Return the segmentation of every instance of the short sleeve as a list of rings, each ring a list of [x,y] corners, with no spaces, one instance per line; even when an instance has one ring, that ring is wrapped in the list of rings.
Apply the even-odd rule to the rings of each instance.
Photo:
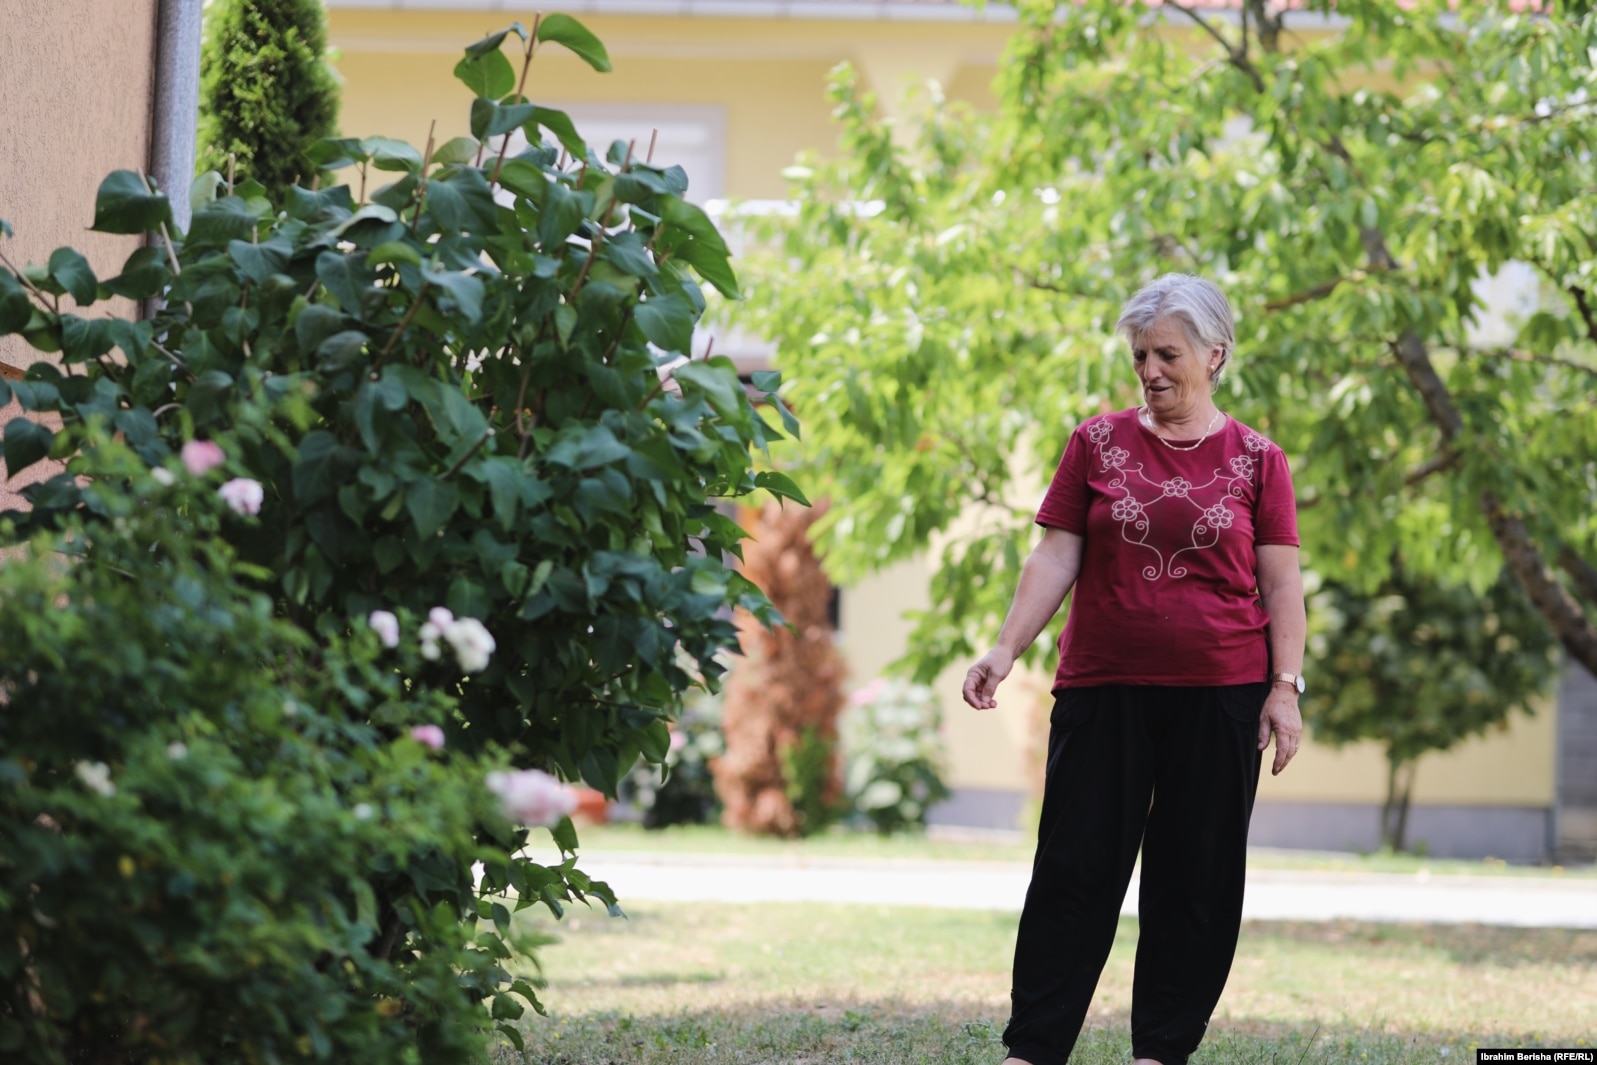
[[[1298,546],[1299,542],[1296,514],[1296,503],[1290,469],[1285,456],[1279,447],[1271,445],[1262,457],[1259,489],[1255,504],[1254,524],[1256,545],[1275,545]]]
[[[1085,535],[1090,498],[1087,480],[1090,451],[1085,432],[1089,423],[1085,423],[1073,432],[1036,516],[1036,524],[1058,528],[1080,535]]]

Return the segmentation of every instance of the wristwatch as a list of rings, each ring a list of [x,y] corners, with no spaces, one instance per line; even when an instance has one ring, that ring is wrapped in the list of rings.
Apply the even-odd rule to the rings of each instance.
[[[1271,683],[1282,682],[1291,685],[1300,696],[1305,690],[1305,682],[1302,675],[1284,671],[1273,674]]]

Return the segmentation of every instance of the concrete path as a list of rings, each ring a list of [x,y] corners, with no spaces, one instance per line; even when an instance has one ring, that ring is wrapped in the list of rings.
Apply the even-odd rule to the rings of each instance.
[[[1029,880],[1029,867],[1019,863],[829,859],[823,858],[775,859],[641,852],[583,853],[578,865],[591,877],[608,882],[623,903],[653,901],[730,903],[816,901],[1019,911]],[[1390,922],[1475,923],[1516,926],[1597,928],[1597,880],[1546,877],[1347,874],[1259,870],[1250,873],[1244,918],[1260,920],[1314,920],[1347,919]],[[1133,879],[1122,913],[1136,915],[1137,882]]]

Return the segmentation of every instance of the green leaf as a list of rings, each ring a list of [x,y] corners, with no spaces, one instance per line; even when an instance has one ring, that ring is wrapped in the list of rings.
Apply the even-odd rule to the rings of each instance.
[[[482,476],[488,483],[494,516],[505,531],[510,531],[513,527],[520,503],[520,481],[525,476],[519,464],[510,458],[495,456],[484,461],[481,470]]]
[[[232,239],[247,240],[254,236],[258,220],[238,197],[228,197],[213,202],[193,215],[185,243],[188,250],[204,247],[225,248]]]
[[[757,488],[763,488],[779,498],[789,498],[805,506],[811,505],[808,499],[790,477],[778,471],[763,471],[755,475],[755,484]]]
[[[24,417],[17,417],[8,422],[4,430],[3,449],[7,478],[11,478],[47,455],[53,442],[54,434],[47,428]]]
[[[49,276],[73,297],[79,307],[88,306],[97,300],[98,282],[87,260],[79,253],[70,247],[61,247],[52,252],[48,262]]]
[[[539,41],[558,43],[572,51],[599,72],[610,72],[612,68],[608,53],[600,40],[576,19],[564,13],[552,13],[544,16],[538,24],[537,32]]]
[[[494,995],[491,1010],[491,1014],[494,1020],[512,1020],[519,1019],[525,1012],[525,1008],[510,995],[503,993]]]
[[[32,316],[33,308],[28,292],[9,271],[0,270],[0,336],[18,332],[25,328]]]
[[[525,1045],[524,1038],[518,1029],[508,1024],[502,1023],[495,1026],[495,1030],[504,1036],[515,1048],[519,1052],[525,1053]]]
[[[457,485],[451,481],[443,481],[431,478],[424,478],[411,484],[407,490],[405,504],[418,533],[422,538],[430,538],[450,520],[459,504],[459,493]]]
[[[477,277],[446,270],[425,270],[422,275],[427,282],[444,293],[457,311],[469,323],[475,324],[481,317],[484,289],[482,283]]]
[[[538,127],[549,130],[572,157],[581,160],[587,156],[587,145],[578,133],[569,115],[562,111],[536,106],[527,130],[530,140]]]
[[[579,845],[577,832],[574,824],[570,817],[564,815],[557,824],[550,828],[553,841],[563,854],[575,854]]]
[[[406,263],[419,267],[423,264],[422,254],[415,246],[404,240],[397,240],[382,243],[373,248],[366,257],[366,266],[373,267],[383,264]]]
[[[761,392],[769,394],[777,391],[780,387],[782,376],[780,371],[754,371],[751,375],[751,382],[755,388]]]
[[[524,25],[518,21],[513,23],[505,29],[493,33],[465,48],[465,58],[479,58],[491,52],[498,51],[509,34],[514,33],[523,40],[527,39],[528,35]]]
[[[362,142],[356,138],[323,138],[306,150],[306,157],[321,170],[336,170],[348,166],[369,161],[371,155],[363,146]]]
[[[457,164],[467,164],[472,162],[480,149],[480,142],[473,137],[465,136],[456,136],[435,149],[431,162],[438,166]]]
[[[741,299],[734,273],[730,265],[730,254],[723,239],[708,216],[698,206],[673,197],[664,200],[662,222],[678,231],[667,237],[666,246],[675,257],[687,262],[707,281],[729,299]]]
[[[472,135],[482,141],[494,136],[504,135],[524,125],[534,116],[538,109],[535,105],[528,103],[503,104],[479,96],[471,105],[470,124]]]
[[[103,287],[112,294],[136,300],[142,300],[158,295],[172,278],[164,249],[156,246],[145,246],[134,251],[125,262],[121,274],[104,282]]]
[[[340,237],[355,226],[369,222],[376,222],[382,224],[390,224],[399,220],[399,212],[392,207],[379,203],[371,203],[362,206],[349,217],[341,222],[330,231],[329,237]]]
[[[496,48],[474,55],[469,53],[454,66],[454,76],[477,96],[497,99],[511,92],[515,85],[515,70],[501,49]]]
[[[738,411],[742,393],[742,385],[738,382],[735,372],[712,363],[690,362],[676,367],[672,372],[673,377],[686,388],[690,387],[703,393],[717,413],[724,417],[731,417]]]
[[[416,173],[420,171],[422,163],[421,153],[408,143],[391,138],[376,136],[363,139],[360,143],[361,149],[369,154],[373,166],[379,170]]]
[[[164,223],[171,226],[172,216],[169,201],[164,194],[153,192],[138,174],[127,170],[117,170],[108,175],[100,184],[96,197],[94,221],[90,229],[100,232],[118,234],[142,234],[158,229]]]
[[[338,466],[333,460],[339,445],[336,436],[324,430],[314,430],[301,439],[292,473],[292,481],[296,502],[301,507],[309,506],[331,496],[340,485]]]
[[[61,321],[62,361],[67,364],[84,362],[106,354],[115,343],[112,330],[113,320],[101,318],[87,319],[63,314]]]
[[[635,319],[648,340],[664,351],[685,354],[689,354],[696,316],[685,297],[672,294],[663,296],[653,296],[637,305],[634,311]]]
[[[302,308],[294,322],[294,331],[300,350],[307,354],[314,352],[326,338],[346,328],[346,316],[331,306],[319,304],[312,304]]]
[[[216,200],[225,183],[225,178],[215,169],[204,172],[197,176],[191,184],[189,192],[189,202],[191,213],[199,210]]]
[[[265,242],[257,244],[242,240],[231,240],[227,245],[228,255],[248,278],[256,284],[264,284],[272,275],[286,273],[293,250],[293,245],[285,236],[278,235]]]
[[[222,370],[210,370],[199,375],[190,386],[186,406],[197,425],[207,425],[221,417],[227,397],[234,385],[234,378]]]
[[[332,251],[324,251],[317,258],[315,267],[317,276],[327,290],[338,302],[340,309],[358,319],[363,318],[362,294],[371,291],[375,278],[361,261],[364,257],[357,253],[342,255]]]

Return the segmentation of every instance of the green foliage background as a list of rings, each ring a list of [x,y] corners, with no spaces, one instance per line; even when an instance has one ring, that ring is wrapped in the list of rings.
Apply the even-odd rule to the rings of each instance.
[[[1369,738],[1382,746],[1388,765],[1388,790],[1383,818],[1383,842],[1396,851],[1405,848],[1407,815],[1418,758],[1428,752],[1449,750],[1464,740],[1504,725],[1514,712],[1534,713],[1533,698],[1547,691],[1556,672],[1555,646],[1545,624],[1506,572],[1481,595],[1466,586],[1411,575],[1395,560],[1387,577],[1373,594],[1331,582],[1311,595],[1313,626],[1308,643],[1307,673],[1315,682],[1303,698],[1303,711],[1314,740],[1336,746]]]
[[[234,158],[237,181],[252,178],[262,184],[273,202],[281,202],[288,186],[312,184],[321,175],[307,153],[319,140],[336,135],[339,95],[338,79],[327,62],[326,13],[320,0],[215,0],[207,5],[201,63],[200,169],[228,173],[230,153]]]
[[[810,489],[834,500],[823,528],[828,565],[841,580],[932,549],[934,605],[919,618],[907,661],[921,680],[977,654],[996,630],[1020,570],[1038,498],[1072,428],[1088,415],[1136,403],[1134,378],[1111,327],[1125,298],[1156,274],[1184,270],[1212,277],[1229,293],[1239,318],[1238,355],[1217,397],[1221,407],[1278,442],[1293,461],[1307,565],[1364,593],[1379,588],[1396,551],[1415,573],[1487,589],[1506,562],[1571,655],[1597,667],[1591,559],[1597,556],[1597,342],[1589,303],[1597,244],[1592,99],[1597,19],[1523,16],[1489,3],[1455,16],[1442,4],[1337,3],[1332,33],[1283,30],[1280,4],[1248,0],[1243,19],[1225,23],[1168,3],[1157,16],[1139,3],[1021,0],[1020,26],[1000,67],[998,116],[980,115],[927,91],[902,125],[884,123],[852,70],[839,69],[831,86],[841,133],[836,161],[806,160],[792,171],[795,215],[754,224],[775,243],[754,269],[742,324],[775,340],[793,404],[829,414],[811,424],[801,464]],[[1476,279],[1513,261],[1532,265],[1541,281],[1541,307],[1505,342],[1475,338]],[[1308,20],[1332,6],[1309,3]]]

